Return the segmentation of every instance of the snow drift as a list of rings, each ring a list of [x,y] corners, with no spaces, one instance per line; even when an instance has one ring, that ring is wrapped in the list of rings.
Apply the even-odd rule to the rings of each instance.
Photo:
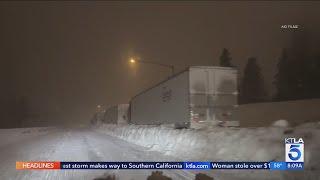
[[[177,157],[183,160],[208,161],[285,161],[285,152],[284,137],[303,137],[305,145],[305,169],[320,170],[318,165],[320,162],[320,145],[319,141],[320,135],[320,123],[309,123],[294,128],[284,127],[271,127],[249,128],[229,128],[217,127],[199,130],[185,129],[180,130],[162,126],[130,125],[108,125],[104,124],[97,128],[98,131],[114,136],[135,144],[149,148],[150,150],[162,152],[167,155]]]
[[[36,137],[40,135],[43,135],[48,133],[48,131],[54,129],[53,127],[37,127],[33,128],[23,128],[5,129],[0,129],[0,138],[1,142],[0,147],[1,148],[8,145],[17,143],[29,138]]]

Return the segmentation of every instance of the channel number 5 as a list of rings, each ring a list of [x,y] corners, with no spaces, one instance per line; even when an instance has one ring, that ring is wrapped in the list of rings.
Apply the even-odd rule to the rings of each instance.
[[[293,161],[296,161],[300,159],[302,154],[300,150],[299,151],[300,145],[296,144],[292,144],[294,145],[290,145],[290,149],[288,154],[289,158]]]

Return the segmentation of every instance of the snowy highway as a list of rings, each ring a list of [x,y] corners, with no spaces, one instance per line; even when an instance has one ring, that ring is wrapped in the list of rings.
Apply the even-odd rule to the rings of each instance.
[[[283,147],[281,134],[284,130],[280,128],[244,129],[229,129],[217,128],[208,131],[178,130],[160,127],[120,126],[101,126],[101,128],[31,128],[9,129],[0,129],[0,180],[41,180],[45,179],[64,180],[107,180],[107,176],[115,176],[117,180],[146,180],[154,170],[35,170],[16,170],[16,161],[93,161],[97,162],[116,161],[211,161],[224,160],[239,161],[243,159],[253,161],[265,161],[272,158],[281,162],[282,156],[281,146]],[[306,166],[304,171],[297,172],[258,170],[210,170],[200,171],[217,180],[229,180],[233,179],[250,180],[271,180],[276,179],[287,180],[295,178],[309,180],[320,180],[318,165],[319,159],[318,150],[320,146],[316,142],[320,134],[316,127],[319,125],[311,124],[303,128],[296,129],[295,136],[305,137],[308,144],[306,155]],[[194,180],[197,172],[190,170],[164,170],[163,174],[173,180]],[[241,140],[242,147],[233,142]]]
[[[0,135],[2,142],[6,142],[8,138],[12,139],[6,143],[2,143],[0,147],[1,164],[0,171],[0,179],[10,179],[14,180],[19,179],[23,180],[26,179],[38,180],[49,179],[84,179],[88,180],[98,178],[102,178],[114,174],[121,180],[130,179],[145,179],[153,172],[149,170],[122,170],[118,171],[110,170],[15,170],[15,161],[153,161],[160,161],[171,160],[173,159],[155,152],[149,151],[142,147],[128,143],[119,139],[87,129],[49,129],[43,132],[31,132],[27,130],[21,133],[22,137],[14,137],[14,134],[8,130]],[[194,179],[194,175],[190,172],[176,170],[174,171],[167,171],[164,173],[174,179]]]

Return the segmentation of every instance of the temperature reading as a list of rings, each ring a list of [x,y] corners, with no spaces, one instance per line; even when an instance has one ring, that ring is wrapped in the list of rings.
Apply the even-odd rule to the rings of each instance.
[[[286,168],[286,163],[284,162],[270,162],[270,169],[273,170],[285,170]]]
[[[282,164],[280,163],[275,163],[274,166],[276,168],[281,168]]]

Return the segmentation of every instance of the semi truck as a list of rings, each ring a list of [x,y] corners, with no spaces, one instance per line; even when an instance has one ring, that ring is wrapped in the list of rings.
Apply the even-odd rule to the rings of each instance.
[[[130,123],[135,124],[148,125],[172,124],[177,128],[199,128],[210,125],[234,126],[238,126],[240,122],[233,118],[233,112],[237,106],[238,87],[237,89],[238,72],[236,68],[229,67],[201,66],[192,66],[173,76],[138,94],[131,99],[129,111],[130,117]]]
[[[119,104],[110,107],[105,110],[103,118],[103,123],[110,124],[128,124],[129,119],[128,114],[128,112],[129,104]]]

